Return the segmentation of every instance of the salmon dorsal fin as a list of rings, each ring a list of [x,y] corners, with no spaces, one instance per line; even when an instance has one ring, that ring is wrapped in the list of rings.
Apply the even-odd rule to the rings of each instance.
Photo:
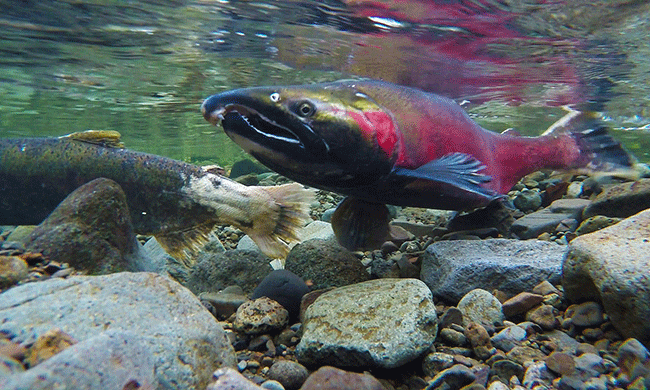
[[[85,131],[72,133],[64,136],[58,137],[60,138],[69,139],[75,141],[84,142],[103,146],[107,147],[122,148],[125,146],[121,141],[121,135],[119,132],[110,130],[87,130]]]
[[[211,221],[195,226],[190,229],[178,231],[170,231],[154,235],[156,239],[164,250],[170,255],[181,262],[187,267],[191,267],[194,263],[195,258],[198,253],[204,246],[207,242],[216,237],[212,232],[215,224]]]

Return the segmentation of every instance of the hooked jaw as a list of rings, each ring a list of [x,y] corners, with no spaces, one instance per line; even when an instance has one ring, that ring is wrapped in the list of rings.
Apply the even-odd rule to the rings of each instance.
[[[201,107],[202,114],[207,121],[214,125],[221,123],[226,133],[231,137],[233,133],[241,136],[256,141],[264,139],[285,143],[289,145],[297,146],[304,149],[304,145],[297,134],[289,128],[269,118],[251,107],[236,103],[220,102],[219,95],[215,95],[208,98],[204,101]]]

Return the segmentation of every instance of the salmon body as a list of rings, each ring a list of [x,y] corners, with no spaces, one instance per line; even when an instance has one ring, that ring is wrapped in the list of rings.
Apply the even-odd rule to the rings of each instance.
[[[264,165],[294,180],[318,188],[333,191],[371,202],[408,206],[456,210],[463,210],[482,207],[507,193],[518,180],[527,174],[545,168],[559,169],[576,168],[600,169],[606,167],[631,166],[631,158],[605,131],[592,114],[573,113],[540,137],[525,137],[495,133],[478,126],[454,100],[422,91],[379,81],[346,81],[303,86],[246,88],[226,92],[208,97],[201,106],[205,119],[214,124],[221,123],[227,135]]]
[[[192,252],[205,241],[215,225],[233,225],[248,233],[266,254],[272,257],[283,257],[288,251],[290,242],[297,240],[296,232],[308,218],[307,211],[311,194],[299,185],[272,187],[247,187],[222,176],[208,172],[201,167],[164,157],[132,151],[121,147],[118,133],[89,131],[56,138],[0,139],[0,224],[39,224],[70,193],[83,184],[100,177],[111,179],[119,184],[125,192],[134,228],[137,233],[155,235],[159,242],[173,255],[181,258],[186,251]]]

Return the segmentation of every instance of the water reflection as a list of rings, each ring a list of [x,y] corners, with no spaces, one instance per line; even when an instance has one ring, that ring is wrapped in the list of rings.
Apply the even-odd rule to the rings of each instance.
[[[647,29],[650,6],[646,1],[563,1],[425,0],[270,1],[266,2],[201,0],[120,2],[98,0],[83,3],[71,1],[32,2],[1,1],[0,34],[3,44],[0,48],[0,136],[55,135],[94,127],[121,131],[130,147],[192,161],[227,164],[243,155],[220,131],[204,123],[197,110],[203,97],[229,88],[254,85],[304,83],[350,77],[370,77],[429,90],[469,103],[464,106],[485,126],[496,130],[514,126],[526,134],[536,134],[561,114],[557,106],[570,103],[605,111],[613,126],[623,129],[618,134],[640,157],[650,161],[650,135],[647,128],[649,84]]]

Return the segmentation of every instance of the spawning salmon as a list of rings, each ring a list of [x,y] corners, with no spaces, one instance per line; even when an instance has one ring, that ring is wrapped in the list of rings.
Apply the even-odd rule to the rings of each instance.
[[[441,209],[466,210],[483,207],[507,193],[516,182],[529,173],[543,169],[578,169],[590,171],[629,169],[635,161],[610,135],[594,113],[571,112],[539,137],[525,137],[486,130],[471,119],[464,109],[452,100],[438,95],[385,82],[368,80],[345,80],[336,82],[301,86],[248,88],[229,91],[208,97],[202,104],[203,117],[212,124],[220,123],[229,137],[263,164],[281,174],[301,183],[351,196],[366,202]]]
[[[184,260],[206,242],[215,225],[233,225],[248,234],[268,257],[281,258],[289,251],[289,244],[297,240],[297,232],[308,219],[308,208],[312,194],[297,183],[272,187],[248,187],[194,165],[164,157],[124,149],[119,140],[119,133],[111,131],[87,131],[56,138],[30,138],[0,139],[0,224],[39,224],[70,193],[83,184],[101,177],[112,179],[120,185],[125,192],[134,228],[137,233],[154,235],[161,244],[171,255]]]

